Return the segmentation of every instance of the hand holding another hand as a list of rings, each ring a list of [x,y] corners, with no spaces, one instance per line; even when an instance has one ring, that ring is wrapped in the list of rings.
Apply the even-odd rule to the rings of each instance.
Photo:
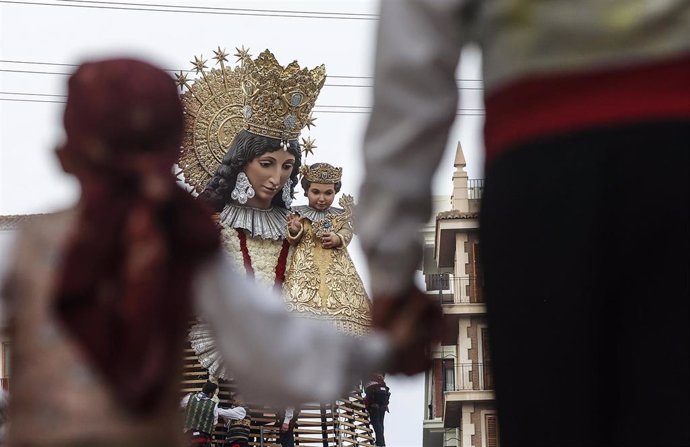
[[[373,304],[373,326],[387,333],[390,338],[393,349],[393,357],[388,369],[390,373],[402,373],[410,376],[426,370],[432,365],[430,356],[433,345],[441,340],[442,332],[442,314],[441,307],[437,299],[426,294],[413,286],[403,296],[395,297],[374,297]]]

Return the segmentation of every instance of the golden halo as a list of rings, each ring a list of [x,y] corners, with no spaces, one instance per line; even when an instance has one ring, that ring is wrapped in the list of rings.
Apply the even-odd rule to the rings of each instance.
[[[220,67],[206,72],[203,58],[197,58],[194,64],[198,77],[190,84],[187,80],[186,74],[180,73],[177,77],[178,86],[188,89],[180,95],[185,113],[185,129],[178,164],[184,175],[184,182],[199,194],[203,190],[216,171],[233,139],[245,125],[241,111],[243,104],[243,95],[241,87],[241,67],[226,67],[223,63],[225,54],[220,49],[215,53]]]

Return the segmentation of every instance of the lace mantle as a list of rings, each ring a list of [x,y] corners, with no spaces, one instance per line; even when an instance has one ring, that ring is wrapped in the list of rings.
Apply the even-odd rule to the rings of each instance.
[[[302,205],[300,206],[293,207],[293,211],[301,216],[306,218],[313,222],[316,222],[324,219],[329,216],[342,214],[345,210],[338,208],[334,207],[330,207],[324,211],[317,210],[307,205]]]
[[[243,229],[248,231],[251,238],[258,237],[263,239],[280,240],[286,238],[287,219],[290,212],[286,209],[277,207],[266,209],[261,209],[244,206],[239,206],[232,204],[227,204],[220,215],[220,223],[227,228]]]

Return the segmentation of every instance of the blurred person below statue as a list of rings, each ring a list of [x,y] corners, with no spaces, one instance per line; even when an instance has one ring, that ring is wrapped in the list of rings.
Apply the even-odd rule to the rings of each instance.
[[[242,420],[247,416],[247,412],[245,408],[240,406],[236,406],[232,408],[221,408],[213,398],[217,395],[218,385],[208,380],[202,387],[201,391],[197,393],[190,393],[184,397],[181,402],[181,406],[185,411],[185,415],[184,432],[188,435],[190,447],[210,447],[214,429],[218,422],[219,416],[229,423],[234,420]]]
[[[385,447],[384,421],[386,412],[390,412],[389,405],[391,392],[387,385],[383,374],[373,374],[364,384],[365,394],[366,392],[365,405],[370,417],[370,421],[375,433],[375,445],[378,447]]]

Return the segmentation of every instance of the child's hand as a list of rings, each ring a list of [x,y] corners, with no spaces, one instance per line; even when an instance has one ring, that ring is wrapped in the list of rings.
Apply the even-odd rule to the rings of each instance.
[[[341,245],[341,241],[340,237],[336,234],[332,232],[330,232],[325,234],[322,238],[322,246],[327,249],[336,248]]]
[[[294,236],[298,234],[302,229],[302,224],[300,220],[300,216],[296,214],[293,214],[288,217],[288,229],[291,235]]]

